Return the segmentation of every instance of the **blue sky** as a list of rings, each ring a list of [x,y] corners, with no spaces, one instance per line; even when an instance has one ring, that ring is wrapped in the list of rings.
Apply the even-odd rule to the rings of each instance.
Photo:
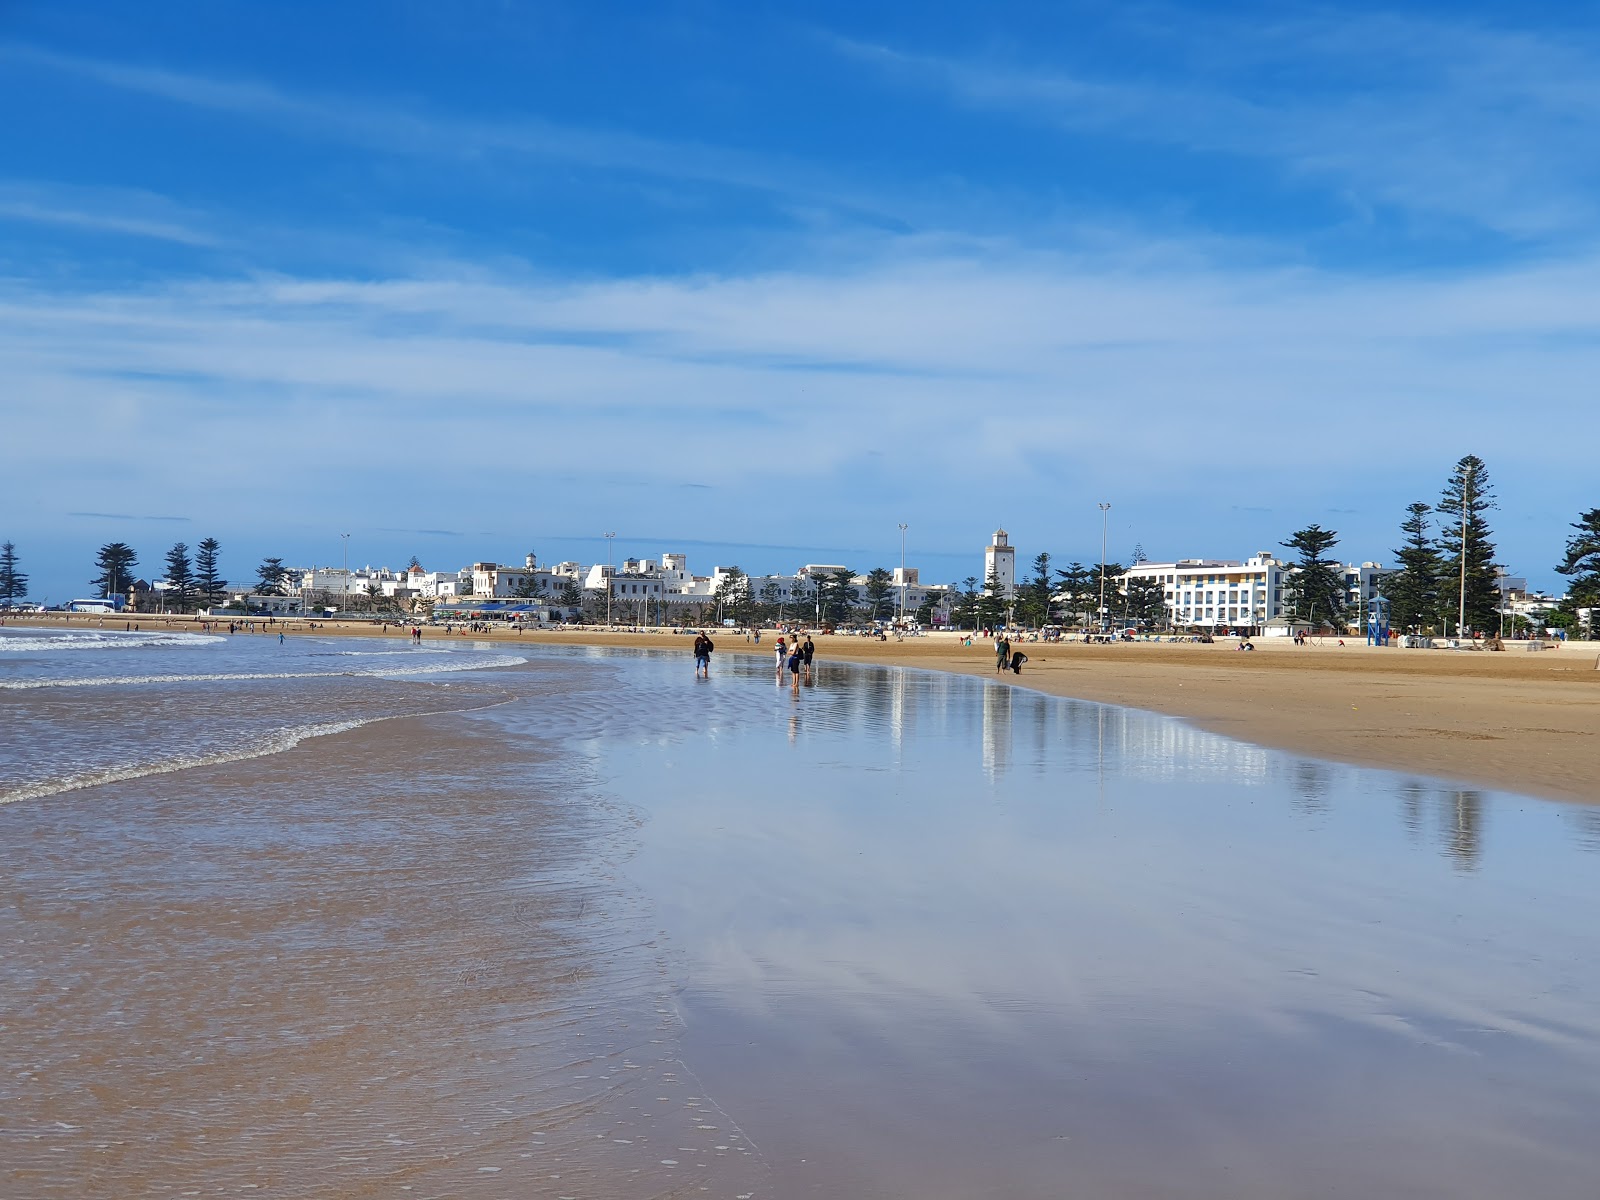
[[[988,532],[1003,523],[1023,554],[1096,560],[1106,500],[1111,557],[1245,556],[1314,521],[1341,531],[1345,558],[1389,560],[1406,503],[1433,499],[1459,455],[1485,458],[1502,506],[1493,521],[1505,563],[1548,587],[1571,521],[1599,502],[1600,34],[1585,5],[1189,4],[249,4],[0,4],[0,472],[0,537],[16,541],[39,597],[82,593],[96,545],[128,540],[151,573],[171,542],[218,536],[229,576],[245,577],[263,555],[336,563],[347,531],[352,561],[454,567],[476,558],[602,559],[608,529],[620,556],[686,548],[696,569],[790,570],[806,560],[893,566],[905,520],[909,561],[937,581],[977,574]]]

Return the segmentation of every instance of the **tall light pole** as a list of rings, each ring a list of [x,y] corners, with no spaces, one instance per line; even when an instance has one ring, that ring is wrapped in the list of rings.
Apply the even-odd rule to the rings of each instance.
[[[612,574],[612,548],[615,532],[607,532],[603,535],[607,541],[608,565],[605,582],[607,594],[607,623],[608,629],[612,623],[611,608],[612,593],[614,589]]]
[[[343,574],[341,612],[347,603],[350,590],[350,583],[348,569],[348,543],[351,535],[347,533],[341,533]]]
[[[901,567],[899,585],[899,616],[896,627],[903,628],[904,624],[905,596],[905,556],[906,534],[908,527],[906,523],[902,522],[897,524],[901,537]]]
[[[1106,549],[1108,514],[1112,504],[1108,502],[1102,502],[1097,505],[1102,512],[1103,523],[1102,534],[1102,551],[1100,573],[1100,590],[1099,604],[1100,630],[1104,634],[1106,623],[1105,594],[1106,556]]]

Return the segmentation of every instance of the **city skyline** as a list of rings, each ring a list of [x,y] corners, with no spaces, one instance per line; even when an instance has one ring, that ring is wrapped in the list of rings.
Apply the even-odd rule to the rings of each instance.
[[[97,545],[117,539],[138,547],[146,573],[171,544],[216,535],[234,573],[268,555],[335,562],[342,531],[362,561],[444,560],[544,546],[593,561],[608,529],[640,557],[676,546],[758,574],[818,559],[894,567],[906,521],[911,555],[941,583],[966,578],[973,545],[1002,523],[1019,546],[1019,571],[1036,552],[1098,562],[1099,503],[1111,502],[1108,556],[1241,558],[1314,523],[1340,531],[1341,558],[1390,562],[1409,501],[1435,501],[1456,459],[1480,454],[1495,484],[1494,539],[1507,570],[1551,591],[1570,523],[1593,504],[1600,210],[1591,178],[1600,41],[1582,14],[1412,2],[1389,7],[992,5],[966,13],[819,3],[800,17],[730,5],[165,5],[155,14],[111,4],[9,6],[0,30],[0,102],[30,118],[0,126],[0,372],[7,394],[4,527],[41,595],[81,592]]]

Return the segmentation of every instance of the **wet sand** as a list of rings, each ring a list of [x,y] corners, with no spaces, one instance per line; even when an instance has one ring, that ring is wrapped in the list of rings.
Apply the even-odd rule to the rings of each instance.
[[[1023,644],[1029,659],[1020,677],[1005,673],[1004,681],[1042,692],[1150,710],[1184,718],[1209,731],[1296,753],[1572,802],[1600,803],[1600,643],[1570,642],[1557,649],[1532,653],[1511,642],[1504,653],[1366,647],[1357,638],[1296,647],[1286,640],[1258,639],[1256,653],[1241,653],[1231,643]],[[964,648],[956,636],[940,634],[894,643],[827,634],[816,639],[822,658],[994,676],[992,646],[979,640]],[[622,632],[586,628],[570,631],[497,631],[472,637],[523,644],[636,646],[679,653],[690,663],[690,638],[666,631]],[[716,634],[717,654],[770,654],[774,634],[767,630],[759,647],[727,629]],[[318,635],[400,636],[400,630],[317,621]],[[445,636],[442,629],[425,628],[424,641]],[[303,621],[282,624],[293,635]],[[75,624],[91,625],[99,618],[81,618]]]
[[[1184,718],[1207,730],[1293,752],[1573,802],[1600,803],[1600,643],[1570,642],[1558,649],[1530,653],[1513,642],[1504,653],[1366,647],[1353,639],[1297,647],[1285,640],[1260,639],[1256,653],[1240,653],[1232,643],[1023,644],[1029,659],[1021,676],[1003,675],[1006,682],[1052,694],[1146,709]],[[816,638],[822,658],[903,666],[994,676],[992,647],[982,641],[965,648],[954,635],[936,635],[897,642],[829,635]],[[679,652],[689,662],[689,638],[668,632],[631,633],[583,630],[487,634],[492,640],[559,645],[628,645]],[[774,634],[769,629],[759,647],[728,630],[717,636],[718,653],[770,654]],[[371,629],[325,623],[317,631],[374,635]],[[427,629],[424,639],[443,636],[442,630]]]
[[[429,690],[462,705],[462,715],[402,716],[251,761],[207,766],[0,807],[0,995],[1,1062],[0,1195],[18,1198],[252,1194],[288,1197],[614,1195],[621,1179],[652,1195],[715,1184],[715,1196],[747,1192],[755,1163],[736,1128],[706,1136],[708,1103],[675,1054],[681,1023],[669,1003],[646,907],[615,875],[633,831],[629,812],[601,801],[571,802],[593,782],[546,741],[507,738],[480,718],[494,685],[453,683]],[[561,671],[547,666],[520,688],[560,689]]]

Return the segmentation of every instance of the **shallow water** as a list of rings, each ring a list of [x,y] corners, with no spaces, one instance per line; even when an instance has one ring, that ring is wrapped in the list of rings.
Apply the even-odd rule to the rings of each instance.
[[[0,809],[0,1194],[21,1196],[213,1193],[481,1195],[1591,1197],[1600,1163],[1588,1129],[1600,1104],[1600,992],[1593,927],[1600,826],[1588,811],[1283,756],[1145,714],[1053,699],[978,679],[825,665],[795,694],[760,661],[718,656],[712,680],[694,680],[689,657],[616,652],[478,649],[465,640],[422,659],[401,643],[235,641],[0,656],[0,681],[120,677],[124,682],[0,691],[0,787],[18,798]],[[284,731],[351,721],[367,724],[245,759]],[[145,774],[99,785],[49,788],[128,764]],[[398,676],[379,655],[463,670]]]

